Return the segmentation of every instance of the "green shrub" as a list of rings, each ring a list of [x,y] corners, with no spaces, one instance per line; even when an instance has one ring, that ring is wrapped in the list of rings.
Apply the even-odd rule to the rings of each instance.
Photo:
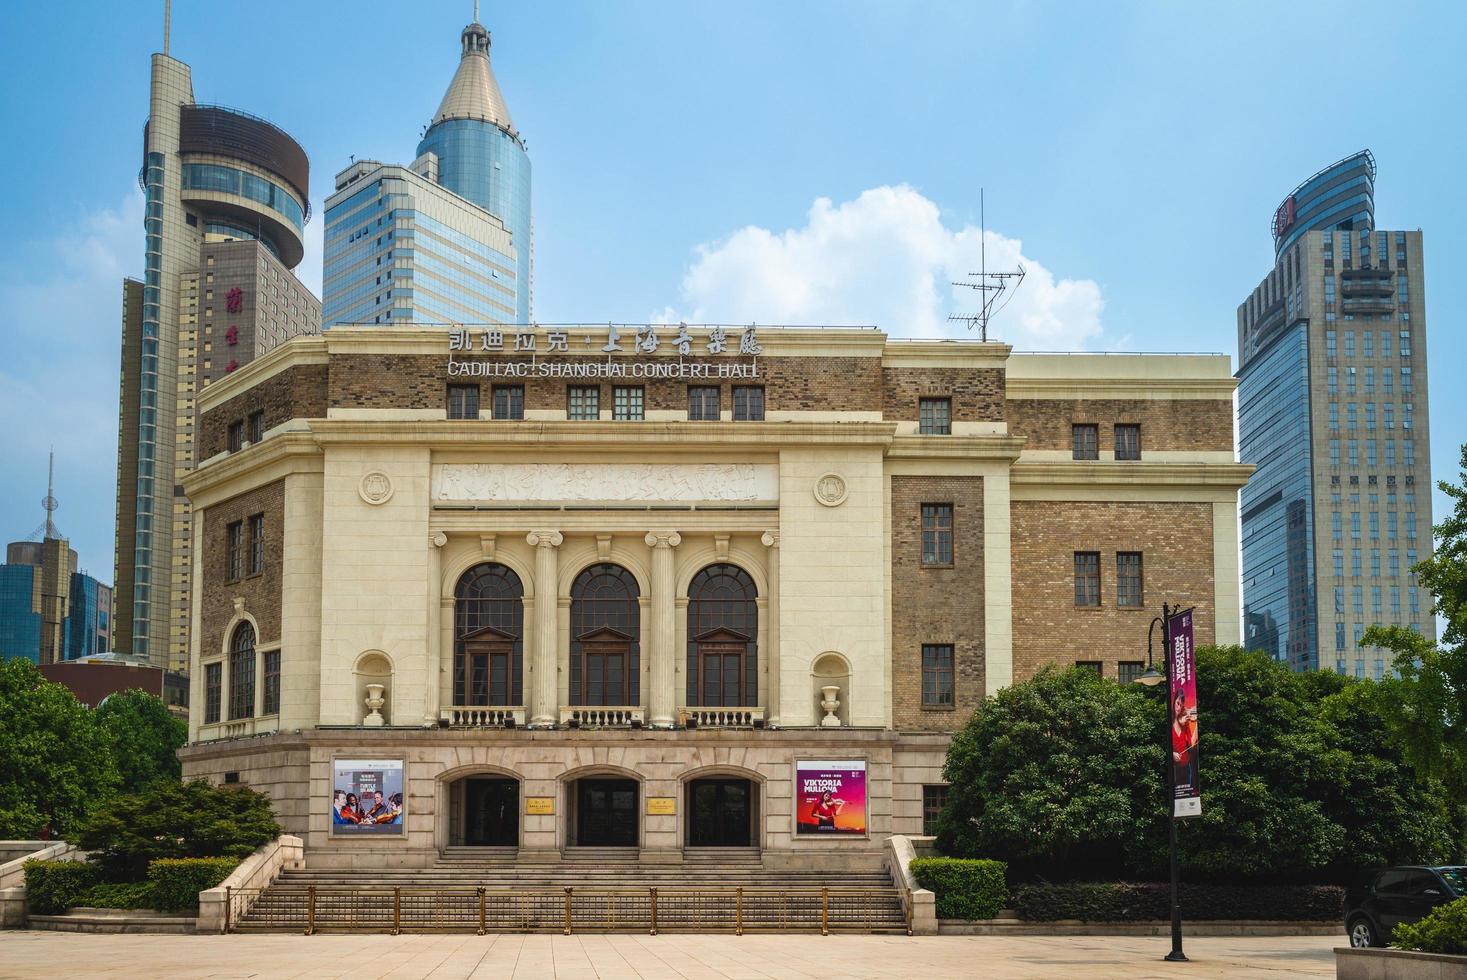
[[[1040,883],[1021,885],[1015,890],[1013,906],[1021,918],[1030,921],[1079,920],[1097,922],[1158,921],[1170,919],[1170,886],[1164,883],[1082,882],[1058,884]],[[1253,920],[1332,921],[1342,916],[1344,891],[1337,886],[1246,886],[1183,884],[1179,895],[1184,920]]]
[[[89,862],[45,860],[33,860],[23,863],[29,911],[34,914],[58,914],[77,904],[79,899],[100,877],[98,868]]]
[[[933,892],[936,900],[936,911],[939,918],[974,919],[994,918],[1008,899],[1005,863],[996,860],[935,857],[914,859],[911,864],[912,875],[920,886]]]
[[[162,911],[188,911],[197,909],[199,892],[219,885],[240,864],[237,858],[180,858],[154,860],[148,868],[148,883],[151,887],[154,907]]]
[[[113,883],[109,882],[100,882],[92,886],[75,899],[74,905],[86,907],[116,909],[150,909],[154,907],[153,886],[148,882]]]
[[[1438,907],[1417,923],[1397,925],[1394,930],[1392,944],[1395,948],[1441,954],[1467,955],[1467,896]]]
[[[92,815],[83,828],[78,845],[92,853],[110,881],[138,881],[147,876],[151,862],[163,858],[227,857],[241,859],[281,833],[268,797],[243,786],[217,787],[201,780],[186,784],[162,780],[152,783],[140,794],[119,796]]]

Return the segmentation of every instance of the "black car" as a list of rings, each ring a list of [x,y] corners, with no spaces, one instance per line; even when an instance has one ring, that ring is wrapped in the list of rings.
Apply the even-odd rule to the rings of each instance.
[[[1380,871],[1365,887],[1348,889],[1345,899],[1345,927],[1352,947],[1382,946],[1388,943],[1396,926],[1403,923],[1412,924],[1423,918],[1437,906],[1467,895],[1467,866],[1399,866]]]

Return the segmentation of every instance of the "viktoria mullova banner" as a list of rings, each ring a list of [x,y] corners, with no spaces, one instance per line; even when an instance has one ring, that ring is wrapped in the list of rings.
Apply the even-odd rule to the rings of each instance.
[[[841,836],[865,836],[867,828],[866,764],[864,760],[845,761],[797,761],[796,766],[796,835],[831,834]]]
[[[401,834],[404,814],[403,760],[336,759],[333,763],[333,807],[332,834]]]
[[[1178,817],[1198,816],[1201,812],[1198,748],[1198,713],[1193,621],[1193,612],[1189,610],[1173,616],[1167,624],[1169,641],[1168,670],[1170,697],[1172,772],[1174,815]]]

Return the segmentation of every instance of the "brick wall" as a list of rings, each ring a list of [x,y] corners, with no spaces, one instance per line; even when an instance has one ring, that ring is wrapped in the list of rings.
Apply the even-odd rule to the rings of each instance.
[[[951,398],[952,421],[1002,421],[1005,416],[1005,372],[999,369],[947,368],[886,368],[882,370],[884,415],[887,420],[915,421],[919,419],[919,399],[927,396]]]
[[[1197,645],[1214,643],[1215,629],[1212,504],[1208,503],[1137,503],[1057,501],[1014,501],[1011,506],[1011,541],[1014,680],[1026,679],[1048,664],[1071,666],[1077,661],[1102,661],[1105,677],[1117,677],[1117,661],[1145,661],[1148,625],[1165,601],[1196,606],[1195,635]],[[1143,553],[1143,606],[1139,609],[1117,608],[1116,554],[1119,550]],[[1073,554],[1077,551],[1100,551],[1101,606],[1081,608],[1075,606]]]
[[[326,414],[327,377],[326,366],[318,364],[301,364],[286,369],[262,381],[202,414],[198,429],[198,459],[202,461],[226,450],[229,424],[245,420],[255,410],[264,410],[264,426],[266,430],[294,418],[324,418]]]
[[[267,645],[280,639],[280,611],[282,596],[282,547],[284,504],[284,481],[276,481],[211,507],[204,514],[200,649],[204,658],[209,659],[223,649],[225,630],[234,613],[233,599],[243,597],[246,610],[258,623],[257,645]],[[228,562],[228,524],[264,512],[265,547],[264,572],[230,582]],[[245,548],[249,546],[246,527]]]
[[[1075,423],[1099,423],[1099,447],[1102,452],[1114,450],[1114,423],[1137,423],[1141,425],[1141,444],[1143,461],[1147,450],[1233,450],[1233,409],[1231,400],[1094,400],[1010,399],[1007,404],[1009,433],[1027,437],[1026,449],[1072,450],[1071,425]]]
[[[891,477],[892,565],[892,653],[893,718],[896,729],[952,731],[960,727],[985,696],[983,557],[983,482],[981,477]],[[925,643],[951,643],[954,647],[954,709],[923,709],[921,647]],[[950,502],[953,506],[953,567],[924,567],[921,563],[921,504]]]

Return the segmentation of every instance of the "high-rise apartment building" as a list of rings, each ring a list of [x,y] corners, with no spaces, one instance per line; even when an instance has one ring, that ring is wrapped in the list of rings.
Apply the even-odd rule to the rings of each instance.
[[[194,447],[194,402],[200,389],[294,335],[320,332],[320,304],[291,272],[304,256],[304,226],[309,217],[307,157],[297,141],[269,122],[238,110],[195,103],[189,67],[165,53],[153,55],[149,117],[144,132],[144,159],[139,178],[145,194],[145,279],[124,282],[115,586],[119,595],[116,643],[120,650],[175,669],[187,665],[192,533],[189,505],[178,479],[198,462]]]
[[[476,21],[462,31],[460,64],[409,166],[386,165],[375,161],[356,161],[337,175],[334,194],[326,201],[323,284],[325,324],[530,323],[531,314],[531,254],[530,165],[525,146],[511,119],[490,65],[490,33]]]
[[[1272,220],[1277,264],[1238,309],[1239,359],[1238,413],[1241,460],[1257,467],[1241,498],[1245,646],[1264,650],[1297,670],[1324,668],[1363,677],[1380,677],[1390,668],[1388,652],[1360,647],[1361,635],[1371,624],[1404,625],[1435,638],[1431,602],[1409,568],[1432,553],[1432,533],[1422,232],[1379,230],[1374,219],[1375,160],[1364,150],[1310,177],[1281,203]]]

